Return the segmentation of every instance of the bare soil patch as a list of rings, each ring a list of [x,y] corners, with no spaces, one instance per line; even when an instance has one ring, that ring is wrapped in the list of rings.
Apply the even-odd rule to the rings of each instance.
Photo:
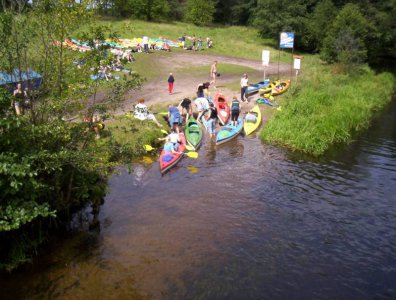
[[[172,95],[169,95],[167,89],[167,81],[163,77],[164,72],[159,72],[159,77],[144,83],[146,84],[139,90],[131,91],[127,96],[123,106],[115,114],[121,114],[131,110],[132,106],[138,98],[143,97],[147,106],[154,106],[161,103],[162,104],[175,103],[186,97],[192,99],[196,98],[196,89],[198,84],[203,82],[210,81],[210,67],[213,61],[217,60],[220,66],[223,63],[245,66],[256,70],[262,72],[263,69],[261,61],[233,57],[203,54],[190,51],[169,53],[169,57],[159,56],[156,57],[155,53],[150,54],[153,60],[157,60],[158,68],[162,70],[176,70],[180,68],[188,69],[189,66],[193,67],[200,66],[208,66],[207,75],[195,75],[191,72],[183,74],[174,73],[176,79]],[[237,95],[239,99],[240,90],[229,90],[222,85],[239,82],[241,75],[225,74],[221,72],[221,76],[217,78],[216,89],[211,86],[210,91],[213,96],[217,90],[220,90],[230,101],[233,95]],[[278,63],[271,63],[266,70],[266,77],[273,77],[278,75]],[[290,64],[279,63],[279,74],[287,74],[290,72]],[[257,96],[251,96],[249,104],[243,108],[248,110],[253,104]]]

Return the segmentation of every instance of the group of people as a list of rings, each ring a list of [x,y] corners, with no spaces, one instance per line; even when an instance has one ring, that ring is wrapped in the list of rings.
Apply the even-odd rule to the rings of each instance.
[[[178,39],[182,44],[182,48],[185,49],[189,50],[200,51],[204,46],[203,44],[204,42],[201,36],[198,37],[198,39],[194,33],[191,37],[187,36],[185,33]],[[213,41],[208,37],[206,37],[206,48],[212,48],[213,46]],[[186,40],[190,40],[192,45],[190,46],[186,46]]]

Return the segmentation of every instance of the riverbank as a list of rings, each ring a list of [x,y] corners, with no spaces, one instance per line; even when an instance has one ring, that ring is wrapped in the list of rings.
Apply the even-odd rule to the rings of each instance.
[[[290,92],[285,97],[282,112],[277,111],[271,118],[260,135],[263,141],[283,146],[294,151],[300,151],[316,156],[321,155],[327,150],[337,144],[350,142],[356,133],[368,127],[375,112],[381,109],[392,99],[395,83],[395,76],[389,73],[376,73],[367,66],[362,67],[356,74],[337,73],[337,66],[328,66],[321,64],[317,58],[311,56],[308,62],[303,62],[304,75],[299,78],[298,84],[293,86]]]

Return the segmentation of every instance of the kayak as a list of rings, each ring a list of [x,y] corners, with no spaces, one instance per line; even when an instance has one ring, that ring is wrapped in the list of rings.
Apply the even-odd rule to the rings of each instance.
[[[261,122],[261,113],[260,109],[258,105],[255,105],[247,115],[246,115],[243,123],[244,123],[243,127],[244,127],[245,134],[248,135],[254,132],[259,126]],[[250,122],[248,116],[250,114],[252,114],[256,117],[256,121],[254,122]]]
[[[259,104],[267,104],[271,106],[274,106],[274,103],[270,101],[271,98],[270,99],[266,98],[260,98],[256,100],[256,103]],[[270,96],[271,97],[273,98],[274,97]]]
[[[280,84],[280,81],[273,81],[271,82],[265,87],[259,89],[259,93],[260,95],[271,94],[272,90],[272,89],[276,87],[276,85]]]
[[[288,89],[290,85],[290,80],[284,80],[286,81],[281,81],[276,87],[272,89],[271,95],[275,96],[283,93],[288,90]]]
[[[217,110],[218,118],[220,122],[221,125],[223,125],[227,124],[227,122],[230,116],[230,108],[227,102],[225,96],[221,93],[217,92],[214,99],[214,104]]]
[[[160,156],[159,163],[160,161],[160,170],[162,174],[163,174],[171,168],[176,165],[183,156],[183,151],[184,153],[186,146],[185,148],[186,141],[184,133],[180,132],[179,135],[180,140],[181,144],[179,145],[178,152],[181,152],[179,153],[165,153],[164,149],[161,151]]]
[[[247,96],[255,93],[259,91],[259,89],[265,88],[270,82],[270,80],[266,79],[268,80],[261,81],[255,84],[251,85],[248,86],[245,93]]]
[[[243,119],[239,118],[236,126],[235,126],[230,123],[227,124],[218,131],[216,137],[216,145],[219,145],[228,141],[236,137],[242,131],[243,127]]]
[[[290,84],[290,80],[284,80],[282,81],[278,81],[269,83],[265,88],[261,88],[259,91],[260,95],[264,95],[269,94],[273,96],[279,95],[283,93],[289,88]]]
[[[188,144],[194,148],[194,150],[197,150],[201,143],[203,135],[201,127],[199,125],[194,117],[190,117],[187,122],[185,128],[185,136]]]

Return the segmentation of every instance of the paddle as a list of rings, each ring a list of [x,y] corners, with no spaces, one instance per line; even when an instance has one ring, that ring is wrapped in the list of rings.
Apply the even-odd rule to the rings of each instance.
[[[191,152],[179,152],[181,153],[188,156],[188,157],[193,158],[198,158],[198,153],[193,151],[189,151]],[[150,145],[147,145],[147,144],[143,146],[146,151],[151,151],[155,149],[157,148],[155,148]],[[187,150],[194,149],[191,146],[187,145],[186,144],[186,148]]]

